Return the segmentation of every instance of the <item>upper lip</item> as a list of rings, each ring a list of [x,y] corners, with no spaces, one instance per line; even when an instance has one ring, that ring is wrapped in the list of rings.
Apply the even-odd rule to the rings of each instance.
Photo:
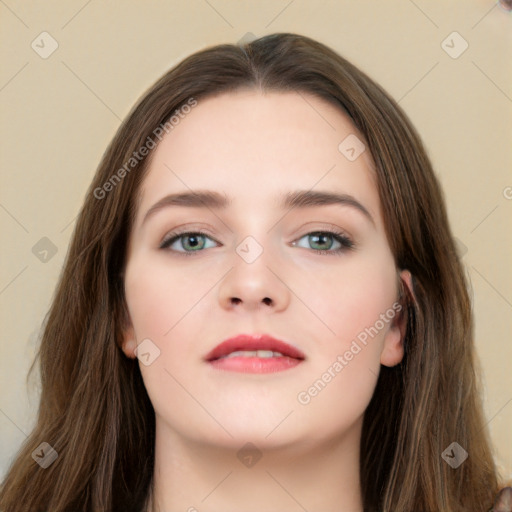
[[[241,334],[225,340],[218,345],[205,356],[205,361],[211,361],[236,351],[242,351],[270,350],[297,359],[305,359],[305,355],[298,349],[285,342],[265,334]]]

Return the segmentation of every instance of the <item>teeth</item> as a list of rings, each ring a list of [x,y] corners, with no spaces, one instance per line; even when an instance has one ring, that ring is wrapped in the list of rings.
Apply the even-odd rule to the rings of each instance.
[[[253,357],[264,358],[279,357],[283,357],[283,354],[269,350],[259,350],[255,351],[235,351],[227,355],[221,357],[221,358],[242,357]]]
[[[268,350],[258,350],[257,353],[257,357],[263,358],[278,357],[282,357],[283,355],[279,352],[275,352]]]

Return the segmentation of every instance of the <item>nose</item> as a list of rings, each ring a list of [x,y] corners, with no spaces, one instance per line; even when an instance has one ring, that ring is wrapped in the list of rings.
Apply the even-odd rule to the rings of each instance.
[[[249,262],[237,254],[233,256],[233,268],[226,274],[219,287],[219,300],[221,307],[228,310],[247,311],[254,311],[261,310],[271,312],[280,312],[289,306],[291,292],[287,285],[287,277],[284,265],[276,258],[271,256],[271,251],[264,250],[255,261]]]

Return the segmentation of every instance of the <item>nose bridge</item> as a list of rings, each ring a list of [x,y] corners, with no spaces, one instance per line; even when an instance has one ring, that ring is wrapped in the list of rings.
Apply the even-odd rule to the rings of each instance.
[[[257,201],[254,197],[251,199],[247,198],[243,208],[244,214],[239,216],[231,226],[236,233],[238,240],[235,247],[235,251],[238,257],[247,265],[262,264],[262,261],[270,265],[269,260],[275,260],[278,256],[275,250],[279,244],[275,244],[278,233],[275,228],[275,219],[273,215],[265,211],[262,201]]]
[[[246,235],[236,246],[232,261],[232,271],[227,274],[221,284],[219,292],[219,299],[223,307],[231,308],[235,306],[241,308],[252,309],[269,306],[276,310],[286,308],[289,302],[289,291],[284,283],[284,279],[278,277],[280,267],[278,249],[270,241],[272,232],[266,233],[262,227],[257,233]]]

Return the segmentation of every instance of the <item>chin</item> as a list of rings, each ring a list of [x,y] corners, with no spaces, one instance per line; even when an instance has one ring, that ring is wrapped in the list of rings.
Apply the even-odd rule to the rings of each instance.
[[[216,422],[207,423],[203,421],[199,424],[188,423],[187,428],[182,431],[180,435],[192,441],[201,444],[209,445],[213,448],[215,447],[233,450],[238,450],[249,441],[261,449],[268,449],[281,447],[303,441],[306,433],[303,428],[297,431],[297,425],[292,422],[285,426],[286,420],[280,426],[278,421],[272,424],[262,418],[258,421],[251,420],[240,415],[238,419],[231,418],[224,420],[217,418],[224,428],[220,427]]]

